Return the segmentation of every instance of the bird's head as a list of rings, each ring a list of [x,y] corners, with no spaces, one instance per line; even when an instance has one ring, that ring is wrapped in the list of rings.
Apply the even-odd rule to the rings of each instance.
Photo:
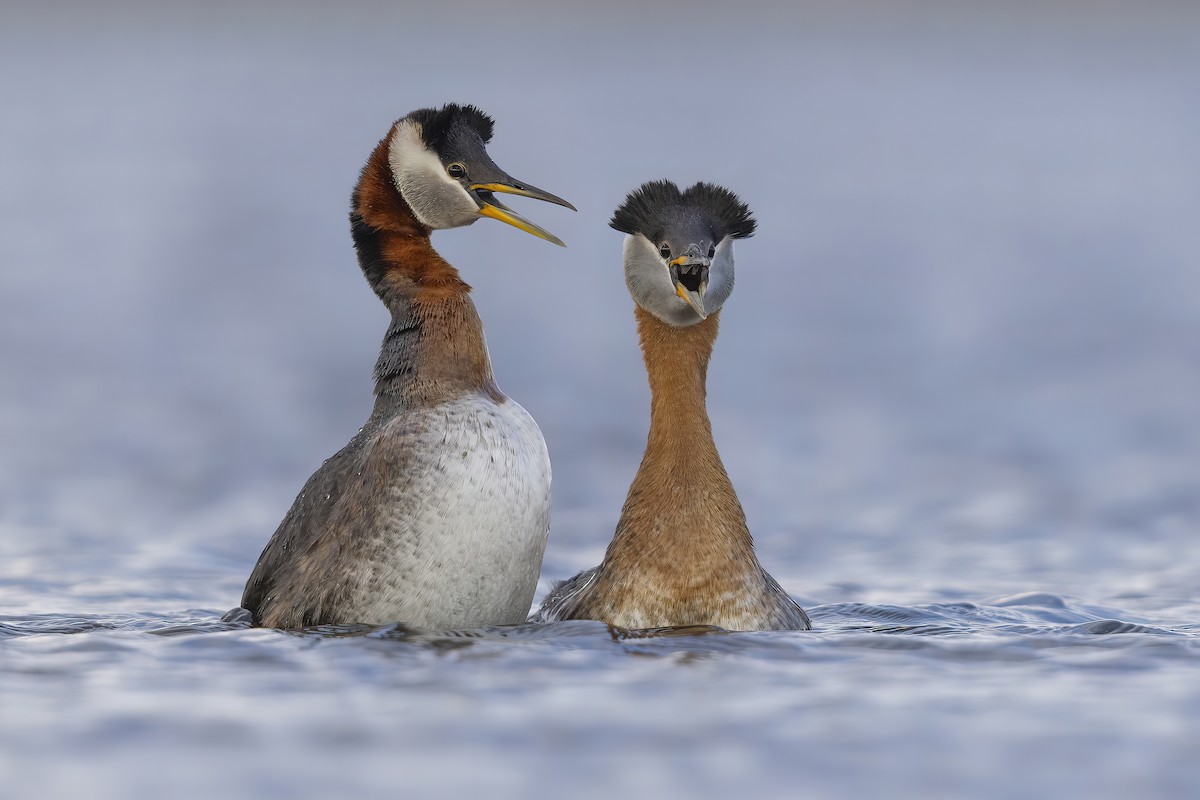
[[[445,229],[468,225],[485,216],[496,219],[559,245],[564,245],[556,236],[520,216],[496,199],[495,193],[506,193],[542,200],[576,210],[569,202],[510,176],[492,161],[484,147],[492,137],[493,120],[473,105],[448,104],[439,109],[423,109],[412,112],[393,126],[388,145],[388,160],[395,186],[420,223],[432,229]]]
[[[731,292],[734,284],[733,240],[753,235],[756,225],[748,206],[729,190],[711,183],[697,183],[682,191],[672,182],[663,180],[646,183],[630,194],[615,212],[609,225],[627,235],[624,247],[624,264],[627,286],[637,304],[671,326],[685,326],[699,322],[720,308]]]

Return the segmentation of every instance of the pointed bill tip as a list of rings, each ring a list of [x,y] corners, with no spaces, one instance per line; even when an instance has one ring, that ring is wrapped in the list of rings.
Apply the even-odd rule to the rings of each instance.
[[[472,184],[468,187],[473,191],[484,191],[517,195],[555,204],[568,208],[573,211],[577,211],[576,207],[566,200],[539,188],[506,177],[505,181]]]
[[[705,286],[701,285],[699,291],[689,291],[681,284],[677,283],[675,287],[677,295],[686,302],[699,316],[702,320],[707,319],[708,314],[704,308],[703,297]]]

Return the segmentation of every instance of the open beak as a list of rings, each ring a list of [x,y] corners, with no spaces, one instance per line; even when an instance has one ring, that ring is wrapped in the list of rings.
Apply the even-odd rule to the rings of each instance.
[[[468,185],[468,189],[474,193],[480,205],[480,215],[504,222],[533,235],[561,246],[566,246],[559,238],[532,222],[522,217],[495,198],[494,193],[511,194],[545,201],[576,210],[572,204],[554,195],[526,184],[509,179],[502,182],[481,183]]]
[[[702,319],[706,319],[708,315],[704,305],[704,296],[707,289],[709,270],[711,262],[709,258],[685,255],[669,261],[667,265],[677,295],[691,306]]]

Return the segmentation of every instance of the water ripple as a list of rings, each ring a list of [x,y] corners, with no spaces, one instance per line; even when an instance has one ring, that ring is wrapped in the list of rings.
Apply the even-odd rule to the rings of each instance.
[[[356,640],[414,646],[447,651],[483,645],[514,648],[535,645],[561,649],[617,646],[635,652],[718,651],[764,655],[783,642],[793,653],[826,645],[870,643],[869,647],[898,650],[927,648],[926,640],[961,640],[986,649],[998,650],[1035,638],[1065,644],[1079,637],[1171,637],[1200,641],[1196,626],[1177,627],[1136,614],[1047,593],[1027,593],[985,602],[960,601],[909,606],[844,602],[813,606],[814,632],[737,633],[710,626],[689,626],[630,631],[591,621],[495,626],[460,630],[430,631],[399,625],[322,625],[298,631],[260,633],[317,641]],[[208,610],[187,610],[175,612],[108,615],[86,614],[50,614],[23,616],[0,616],[0,639],[107,633],[142,634],[154,637],[169,638],[251,630],[245,614],[230,612],[223,616]]]

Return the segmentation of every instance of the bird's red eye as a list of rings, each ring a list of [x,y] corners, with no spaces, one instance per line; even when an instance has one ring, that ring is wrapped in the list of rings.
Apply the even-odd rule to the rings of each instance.
[[[463,178],[466,174],[466,169],[461,163],[452,163],[447,168],[447,173],[453,178]]]

